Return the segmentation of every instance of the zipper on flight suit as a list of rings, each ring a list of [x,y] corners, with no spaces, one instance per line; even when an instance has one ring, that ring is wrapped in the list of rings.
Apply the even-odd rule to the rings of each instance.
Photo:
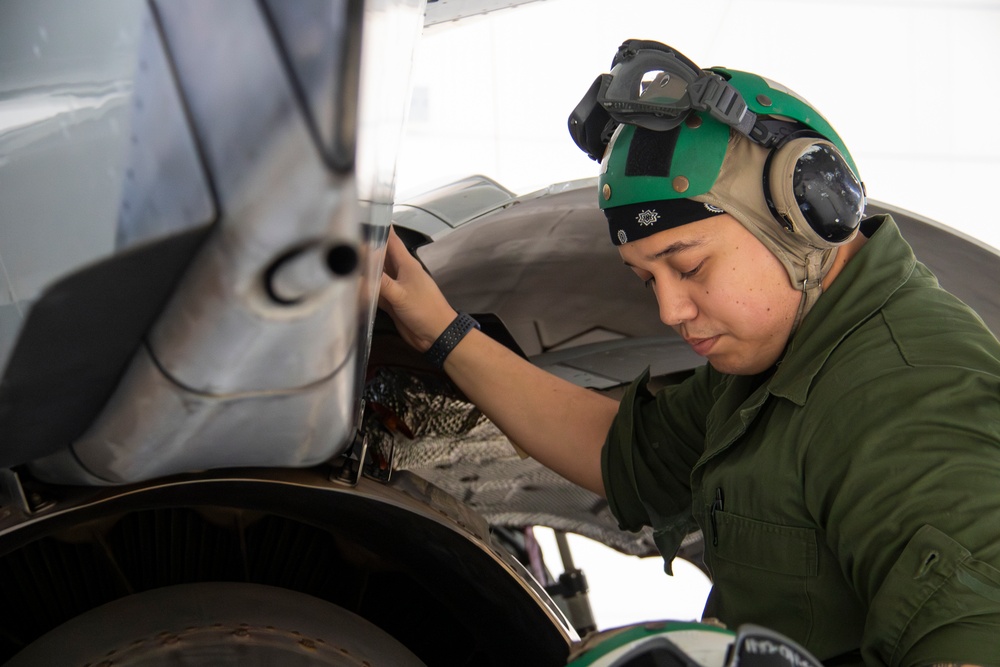
[[[721,487],[717,487],[715,494],[715,499],[710,509],[710,521],[712,533],[712,540],[713,546],[718,546],[718,535],[716,515],[716,511],[723,511],[723,492]]]

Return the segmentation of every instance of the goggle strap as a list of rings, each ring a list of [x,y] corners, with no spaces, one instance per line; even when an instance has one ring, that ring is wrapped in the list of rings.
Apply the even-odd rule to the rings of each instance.
[[[803,136],[821,137],[821,135],[810,130],[805,126],[799,123],[770,118],[766,119],[758,117],[748,136],[756,143],[768,149],[773,148],[792,137]]]
[[[765,148],[773,148],[783,141],[793,132],[802,126],[782,120],[765,120],[749,109],[741,94],[729,83],[716,75],[708,75],[700,78],[689,85],[688,90],[691,108],[701,111],[708,111],[713,118],[737,130]]]
[[[740,131],[744,135],[752,137],[752,131],[757,119],[756,114],[749,109],[741,94],[730,84],[716,75],[710,75],[700,77],[688,86],[691,108],[701,111],[708,111],[711,116],[717,120]]]

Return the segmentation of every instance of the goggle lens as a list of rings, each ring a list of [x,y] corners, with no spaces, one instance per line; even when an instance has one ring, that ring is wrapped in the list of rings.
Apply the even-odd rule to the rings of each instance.
[[[642,50],[614,66],[610,74],[601,75],[602,84],[595,99],[615,121],[639,126],[650,130],[665,131],[673,128],[680,124],[691,110],[691,103],[688,91],[689,84],[701,76],[700,71],[694,70],[674,57],[672,53],[660,50]]]

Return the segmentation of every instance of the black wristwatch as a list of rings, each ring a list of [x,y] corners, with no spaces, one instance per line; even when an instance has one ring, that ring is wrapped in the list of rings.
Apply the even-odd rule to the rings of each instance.
[[[457,316],[424,354],[425,359],[436,368],[441,369],[446,358],[454,348],[472,328],[480,329],[479,323],[465,312],[459,312]]]

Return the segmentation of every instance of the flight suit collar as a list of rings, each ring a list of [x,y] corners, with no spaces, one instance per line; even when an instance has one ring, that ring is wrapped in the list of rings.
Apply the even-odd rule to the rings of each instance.
[[[772,395],[786,399],[801,407],[805,404],[814,379],[840,342],[881,308],[895,291],[908,280],[916,264],[912,250],[902,238],[895,223],[889,216],[883,215],[866,220],[861,231],[870,239],[851,260],[805,318],[770,379],[763,382],[753,376],[729,376],[721,386],[707,421],[706,449],[694,467],[694,473],[726,450],[745,433]]]
[[[862,231],[869,240],[850,261],[817,302],[793,337],[768,387],[771,394],[787,399],[800,406],[804,405],[815,377],[835,348],[855,329],[877,312],[910,277],[917,263],[911,248],[902,237],[896,224],[889,215],[879,215],[862,222]]]

